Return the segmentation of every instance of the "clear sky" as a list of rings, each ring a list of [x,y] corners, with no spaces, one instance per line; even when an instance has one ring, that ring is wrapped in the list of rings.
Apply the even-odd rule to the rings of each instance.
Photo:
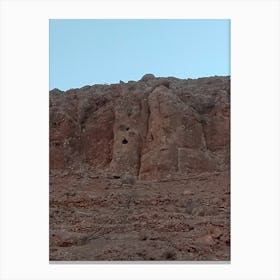
[[[118,83],[120,81],[139,80],[144,74],[151,73],[159,77],[173,76],[179,78],[194,78],[218,75],[230,75],[230,20],[74,20],[50,20],[50,78],[49,85],[50,89],[57,88],[64,90],[81,87],[86,85]]]

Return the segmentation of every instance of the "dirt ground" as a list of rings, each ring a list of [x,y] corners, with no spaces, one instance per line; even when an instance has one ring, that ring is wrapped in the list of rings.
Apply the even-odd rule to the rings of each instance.
[[[132,179],[124,179],[112,176],[102,176],[91,174],[71,174],[67,172],[51,172],[50,177],[50,261],[230,261],[230,197],[229,174],[221,173],[208,173],[191,176],[183,180],[159,182],[136,181]]]

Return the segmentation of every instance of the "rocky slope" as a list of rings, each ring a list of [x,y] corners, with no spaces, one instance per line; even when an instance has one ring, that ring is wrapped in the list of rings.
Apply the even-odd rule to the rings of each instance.
[[[230,238],[230,190],[229,175],[230,153],[230,77],[214,77],[182,80],[173,77],[157,78],[148,73],[138,82],[133,81],[110,85],[97,85],[74,89],[64,92],[54,88],[50,93],[50,260],[229,260]]]

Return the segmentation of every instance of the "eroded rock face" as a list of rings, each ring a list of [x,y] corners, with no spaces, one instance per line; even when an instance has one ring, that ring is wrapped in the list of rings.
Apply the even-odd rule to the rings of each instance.
[[[56,90],[50,91],[50,169],[62,169],[87,167],[97,171],[133,176],[141,180],[166,180],[184,177],[194,173],[222,171],[229,169],[230,113],[230,77],[214,77],[197,79],[157,78],[150,74],[146,74],[140,81],[108,85],[100,85],[88,86],[63,92]]]

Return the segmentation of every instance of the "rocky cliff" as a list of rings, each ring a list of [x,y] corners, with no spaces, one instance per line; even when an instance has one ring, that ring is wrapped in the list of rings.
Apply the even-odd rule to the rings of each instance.
[[[192,261],[230,261],[230,181],[229,177],[230,135],[230,77],[214,77],[197,79],[157,78],[148,73],[140,81],[107,85],[88,86],[63,92],[56,89],[50,92],[50,186],[49,191],[50,251],[49,260],[54,261],[161,261],[171,260]]]
[[[187,177],[191,174],[207,172],[221,172],[229,169],[230,129],[230,77],[212,77],[196,79],[158,78],[148,73],[139,81],[120,82],[119,84],[86,86],[79,89],[72,89],[65,92],[55,89],[50,92],[50,170],[56,170],[83,168],[114,174],[116,176],[133,176],[140,180],[170,180]]]

